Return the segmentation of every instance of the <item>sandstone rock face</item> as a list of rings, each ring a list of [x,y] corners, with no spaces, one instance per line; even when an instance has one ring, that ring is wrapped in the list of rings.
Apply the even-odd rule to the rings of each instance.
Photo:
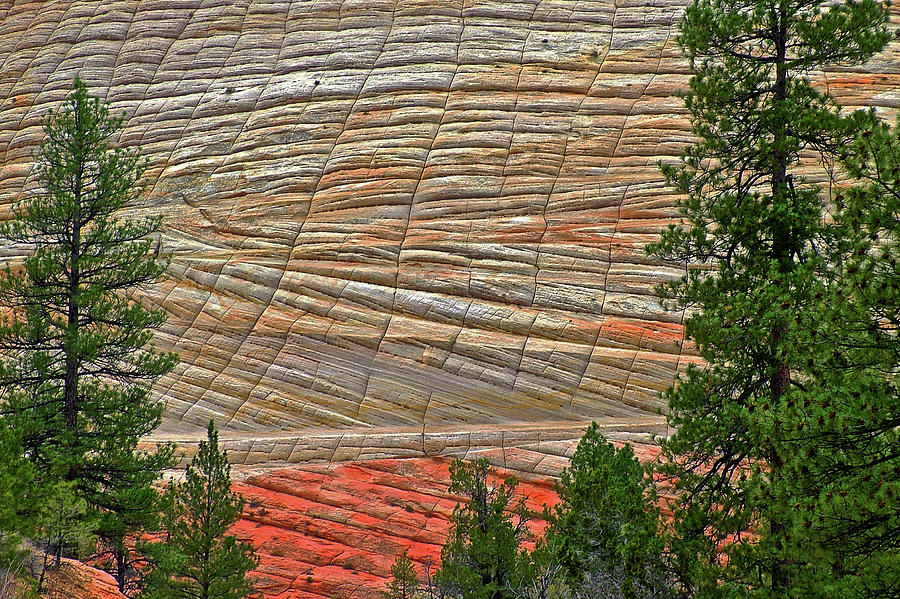
[[[157,386],[168,403],[164,433],[183,432],[213,416],[229,431],[301,431],[311,427],[399,426],[423,429],[456,423],[645,418],[660,406],[657,394],[690,356],[680,349],[682,315],[661,310],[652,285],[682,271],[647,259],[642,246],[677,215],[656,163],[675,157],[689,136],[678,92],[689,78],[674,37],[684,0],[338,0],[0,1],[0,203],[7,205],[32,186],[32,154],[41,139],[40,120],[65,97],[76,75],[130,118],[119,142],[148,158],[147,190],[135,213],[164,216],[159,253],[171,259],[170,280],[147,293],[172,315],[156,342],[182,356],[181,366]],[[882,107],[887,115],[897,106],[900,65],[896,44],[864,68],[830,73],[823,80],[846,105]]]
[[[242,519],[232,532],[253,544],[261,560],[257,573],[258,587],[267,598],[320,599],[378,598],[390,578],[390,565],[406,550],[421,579],[430,563],[432,575],[440,564],[440,550],[450,531],[449,517],[461,498],[448,494],[450,460],[442,458],[416,458],[412,459],[380,459],[327,464],[312,464],[254,474],[233,486],[248,502]],[[528,508],[537,512],[558,502],[552,479],[566,466],[566,460],[544,460],[545,475],[535,476],[531,467],[541,453],[535,450],[510,449],[478,453],[478,457],[487,457],[496,467],[494,481],[512,475],[521,480],[516,495],[524,499]],[[635,454],[643,461],[655,458],[659,448],[641,443],[634,443]],[[530,523],[530,529],[539,538],[546,524],[537,518]]]
[[[436,457],[470,459],[487,456],[495,466],[539,476],[556,476],[565,464],[590,423],[574,421],[556,422],[543,421],[538,423],[438,426],[426,430],[395,427],[371,427],[353,430],[306,429],[301,431],[270,433],[232,431],[222,437],[222,445],[228,452],[229,461],[247,471],[271,469],[289,464],[330,463],[378,459]],[[668,430],[659,418],[639,419],[622,418],[605,420],[600,426],[601,434],[618,443],[656,444],[655,438],[667,436]],[[205,437],[195,434],[164,434],[159,438],[146,440],[144,448],[152,450],[157,440],[176,441],[182,465],[186,465],[195,454],[199,443]]]
[[[390,565],[406,550],[423,580],[428,567],[433,574],[440,564],[440,550],[450,530],[450,514],[461,498],[449,494],[449,458],[415,458],[407,459],[372,459],[312,464],[280,469],[267,467],[257,471],[241,465],[236,468],[233,489],[247,500],[242,517],[230,532],[253,545],[261,563],[253,574],[258,591],[266,598],[293,599],[378,599],[390,578]],[[516,495],[525,499],[527,508],[538,512],[557,501],[553,485],[578,439],[560,440],[553,446],[490,448],[473,449],[459,457],[485,457],[496,467],[491,476],[495,482],[512,475],[521,480]],[[122,599],[111,576],[69,559],[60,571],[53,574],[48,597],[87,599]],[[636,455],[643,461],[654,459],[659,452],[656,446],[638,442],[633,444]],[[528,526],[538,538],[546,525],[538,518]]]

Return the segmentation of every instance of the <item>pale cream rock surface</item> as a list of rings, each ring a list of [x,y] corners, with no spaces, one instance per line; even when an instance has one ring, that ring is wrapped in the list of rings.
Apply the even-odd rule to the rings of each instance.
[[[679,91],[685,89],[689,72],[674,39],[684,0],[376,0],[256,1],[194,0],[0,1],[0,204],[6,207],[34,187],[32,154],[42,140],[41,120],[65,98],[76,74],[129,119],[118,142],[147,156],[146,192],[132,213],[164,217],[159,253],[171,260],[168,281],[148,291],[147,299],[171,314],[155,344],[180,355],[182,364],[155,387],[167,404],[161,436],[193,435],[212,416],[243,451],[240,462],[336,456],[465,454],[477,441],[427,435],[430,430],[516,430],[515,422],[533,423],[518,445],[541,444],[541,455],[552,455],[553,434],[541,438],[542,421],[589,421],[659,423],[660,393],[692,356],[681,348],[683,314],[663,311],[652,287],[684,271],[646,257],[643,246],[678,215],[656,164],[674,159],[690,138]],[[864,67],[814,75],[847,106],[875,106],[885,117],[894,115],[900,96],[900,47],[896,43]],[[420,431],[376,437],[303,432],[358,427]]]

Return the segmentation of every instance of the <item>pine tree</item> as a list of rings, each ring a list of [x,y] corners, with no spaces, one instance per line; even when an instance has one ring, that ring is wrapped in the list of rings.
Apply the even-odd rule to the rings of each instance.
[[[247,575],[258,563],[251,547],[226,532],[239,518],[245,502],[231,490],[230,465],[225,452],[218,449],[218,434],[211,420],[207,432],[207,441],[200,443],[198,453],[187,468],[183,482],[170,483],[166,493],[169,506],[164,513],[163,521],[166,537],[165,542],[145,544],[141,549],[154,565],[146,580],[145,592],[140,596],[145,599],[242,599],[253,595],[254,589]]]
[[[787,463],[789,510],[795,524],[794,550],[814,546],[817,554],[801,584],[805,596],[830,597],[896,597],[900,592],[900,513],[897,509],[900,484],[900,394],[898,390],[900,359],[900,277],[897,215],[900,211],[900,140],[897,132],[868,112],[854,113],[847,127],[852,136],[840,153],[842,167],[858,182],[838,195],[829,255],[832,267],[827,278],[821,319],[807,323],[811,349],[806,366],[810,379],[783,416],[785,437],[796,450]]]
[[[28,254],[21,263],[7,266],[0,283],[0,414],[21,441],[23,453],[36,468],[36,484],[53,484],[55,476],[72,483],[92,511],[102,516],[99,532],[114,545],[122,547],[122,533],[150,509],[151,485],[171,462],[172,447],[162,446],[155,453],[137,450],[138,440],[159,426],[162,406],[150,400],[150,384],[174,367],[175,356],[154,351],[149,345],[153,331],[164,323],[165,312],[148,308],[137,299],[136,292],[159,279],[166,267],[151,256],[149,236],[159,229],[159,218],[136,220],[118,216],[137,199],[144,166],[137,154],[109,146],[108,140],[120,130],[123,118],[112,117],[106,104],[88,94],[85,84],[78,79],[61,112],[51,114],[45,123],[37,170],[38,191],[14,205],[11,219],[0,225],[0,238],[19,245]]]
[[[570,587],[581,591],[586,596],[631,599],[674,596],[671,583],[667,578],[664,560],[664,546],[652,483],[628,444],[619,450],[600,434],[596,423],[592,423],[580,442],[556,486],[560,501],[548,514],[549,528],[548,535],[556,563],[563,567]]]
[[[669,228],[649,250],[661,257],[691,264],[687,276],[663,288],[664,297],[692,310],[684,328],[706,365],[690,368],[668,395],[670,423],[677,431],[666,443],[667,472],[676,478],[683,508],[675,511],[683,588],[707,595],[789,596],[799,594],[796,576],[811,558],[794,546],[793,493],[788,464],[798,450],[784,423],[809,378],[808,357],[817,348],[810,338],[809,323],[822,319],[829,263],[820,250],[831,242],[822,191],[800,169],[804,152],[833,156],[845,140],[846,123],[835,102],[808,79],[807,73],[836,65],[860,64],[888,41],[885,6],[870,0],[828,6],[821,0],[696,0],[686,11],[678,40],[695,71],[685,101],[697,141],[685,151],[680,165],[663,167],[668,182],[684,195],[679,204],[684,224]],[[728,559],[715,557],[720,548]],[[742,534],[752,528],[756,537]]]
[[[488,480],[489,463],[485,458],[479,458],[470,463],[455,459],[450,468],[451,482],[449,491],[469,498],[454,509],[451,519],[451,533],[441,552],[442,567],[435,575],[436,586],[447,596],[463,599],[510,599],[516,596],[516,590],[528,584],[533,574],[533,565],[528,554],[520,545],[529,535],[526,525],[531,515],[522,502],[511,506],[518,482],[510,477],[498,485],[491,485]],[[513,515],[506,512],[512,506]]]
[[[391,568],[392,579],[388,584],[386,590],[381,593],[385,599],[416,599],[419,595],[419,590],[420,582],[415,570],[413,563],[409,558],[405,550],[402,555],[397,558]]]

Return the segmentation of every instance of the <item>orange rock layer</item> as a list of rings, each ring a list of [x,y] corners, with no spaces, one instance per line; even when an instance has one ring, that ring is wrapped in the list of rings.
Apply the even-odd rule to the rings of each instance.
[[[439,458],[398,460],[390,459],[338,464],[310,465],[269,472],[252,477],[234,486],[248,501],[243,518],[235,528],[236,534],[254,544],[261,559],[257,584],[267,599],[376,599],[390,577],[390,565],[405,550],[414,562],[420,576],[424,577],[426,565],[431,564],[433,572],[440,562],[440,548],[447,538],[450,516],[459,499],[447,492],[449,481],[449,460]],[[556,501],[551,478],[525,476],[517,489],[528,507],[537,510]],[[536,520],[531,528],[536,532],[543,530],[543,522]],[[498,478],[512,472],[507,470],[497,470]]]
[[[440,566],[440,550],[450,531],[450,515],[461,498],[448,493],[450,459],[436,458],[380,459],[351,462],[310,464],[282,469],[266,469],[253,473],[239,466],[233,487],[247,502],[242,518],[231,532],[253,545],[261,561],[255,575],[258,589],[265,599],[381,599],[380,593],[390,578],[390,565],[406,550],[422,580]],[[496,467],[491,476],[496,482],[511,474],[520,480],[517,496],[524,498],[528,508],[537,512],[558,500],[553,487],[555,477],[566,464],[566,460],[544,462],[546,474],[532,474],[537,452],[515,448],[479,452]],[[75,562],[67,562],[52,580],[53,597],[72,597],[76,599],[122,599],[111,576]],[[656,458],[658,447],[639,443],[633,445],[636,455],[644,461]],[[538,537],[546,525],[537,518],[528,527]],[[570,443],[566,454],[575,449]]]

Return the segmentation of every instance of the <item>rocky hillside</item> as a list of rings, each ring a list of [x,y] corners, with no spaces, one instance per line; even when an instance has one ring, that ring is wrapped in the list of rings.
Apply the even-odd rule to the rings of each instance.
[[[48,570],[42,591],[40,595],[41,599],[126,599],[125,595],[121,594],[114,578],[107,573],[75,560],[63,558],[58,568]]]
[[[165,217],[157,252],[171,260],[169,281],[148,296],[172,314],[158,344],[179,353],[183,363],[157,387],[168,402],[164,434],[186,433],[212,416],[229,431],[299,431],[310,427],[403,426],[424,431],[446,425],[598,419],[645,420],[659,408],[658,394],[689,356],[679,347],[682,315],[661,310],[652,285],[681,272],[646,258],[642,247],[674,216],[673,197],[662,181],[656,162],[672,160],[689,138],[678,92],[687,84],[687,69],[674,40],[683,0],[342,0],[0,1],[0,204],[8,205],[32,186],[32,154],[41,138],[40,121],[65,97],[76,74],[129,118],[119,143],[142,151],[148,160],[145,196],[135,212]],[[863,69],[814,75],[847,105],[875,105],[890,116],[900,97],[900,55],[896,44]],[[22,248],[1,247],[0,255],[13,256]]]

